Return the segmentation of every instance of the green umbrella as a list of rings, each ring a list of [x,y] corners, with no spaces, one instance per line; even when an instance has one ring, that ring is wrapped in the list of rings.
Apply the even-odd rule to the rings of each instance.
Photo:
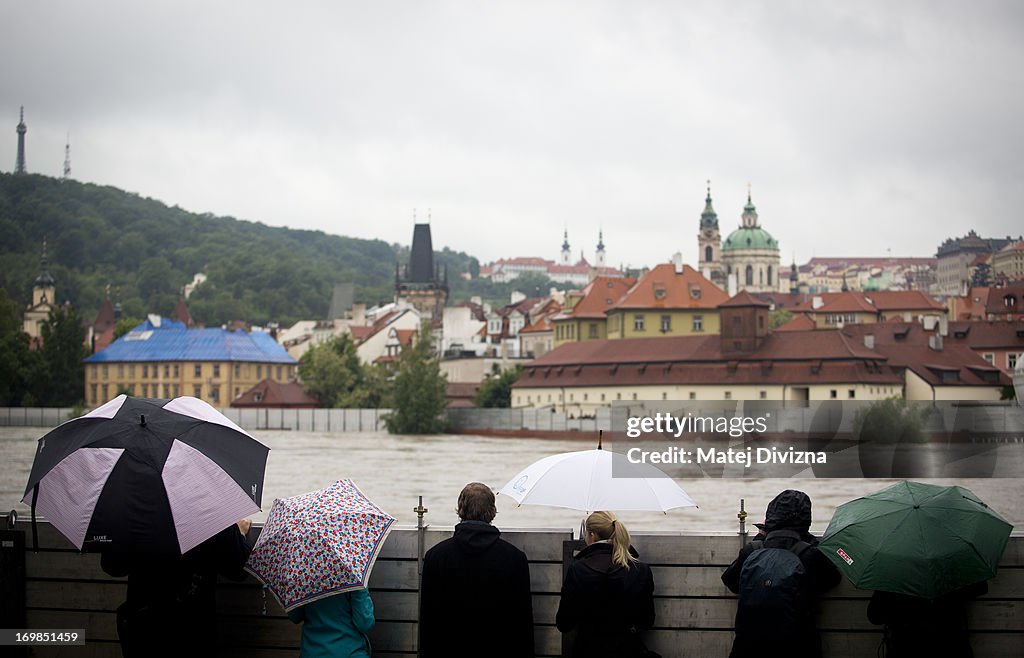
[[[931,599],[994,576],[1012,529],[1011,525],[968,490],[958,486],[947,487],[915,482],[903,481],[867,496],[853,500],[838,507],[818,547],[857,588],[901,593]]]

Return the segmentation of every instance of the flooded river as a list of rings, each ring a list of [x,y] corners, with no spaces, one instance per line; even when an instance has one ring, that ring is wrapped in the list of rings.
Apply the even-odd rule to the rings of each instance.
[[[353,433],[337,434],[271,431],[253,431],[253,435],[271,447],[265,483],[264,512],[256,518],[262,521],[275,498],[290,496],[320,488],[341,477],[352,478],[369,497],[403,524],[415,524],[414,507],[422,494],[429,524],[445,526],[458,522],[454,509],[458,492],[465,483],[478,480],[498,489],[531,462],[552,454],[591,448],[579,441],[451,435],[419,437],[394,436],[383,433]],[[789,487],[804,490],[812,497],[815,533],[824,530],[837,504],[882,488],[895,480],[867,479],[702,479],[680,479],[676,480],[701,507],[677,510],[666,513],[625,513],[620,515],[632,529],[679,531],[736,531],[739,499],[744,497],[751,522],[760,520],[767,502],[778,492]],[[37,439],[47,431],[41,428],[0,428],[0,510],[15,509],[27,515],[28,507],[20,502],[31,465]],[[939,484],[957,484],[969,488],[1020,530],[1024,530],[1024,478],[927,480]],[[579,528],[582,512],[530,505],[517,507],[511,499],[498,495],[498,527]]]

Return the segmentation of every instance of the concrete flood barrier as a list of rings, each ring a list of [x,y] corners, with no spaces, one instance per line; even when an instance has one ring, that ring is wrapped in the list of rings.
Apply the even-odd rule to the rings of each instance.
[[[632,538],[643,559],[653,566],[656,592],[656,627],[646,635],[647,645],[667,658],[686,656],[727,656],[732,643],[736,598],[721,584],[720,575],[741,546],[736,533],[696,534],[636,532]],[[31,656],[78,655],[119,657],[114,610],[125,599],[126,579],[108,577],[100,568],[98,554],[81,554],[46,522],[39,523],[39,552],[32,552],[30,524],[19,519],[16,530],[25,532],[25,612],[29,629],[84,629],[89,648],[32,647]],[[371,636],[375,656],[414,656],[416,651],[418,600],[418,530],[404,526],[391,532],[369,582],[378,622]],[[280,657],[297,655],[301,627],[290,623],[272,595],[251,579],[238,583],[222,582],[218,594],[219,655]],[[996,578],[989,582],[989,593],[971,604],[969,620],[976,657],[1016,655],[1024,643],[1024,533],[1013,534]],[[530,562],[537,656],[562,656],[562,637],[554,625],[564,565],[573,552],[570,530],[503,530],[503,537],[526,552]],[[881,631],[866,620],[869,592],[855,589],[844,581],[823,602],[819,621],[826,656],[874,656],[881,639]],[[452,528],[425,529],[424,546],[428,548],[452,535]],[[254,526],[249,539],[254,539],[260,528]]]

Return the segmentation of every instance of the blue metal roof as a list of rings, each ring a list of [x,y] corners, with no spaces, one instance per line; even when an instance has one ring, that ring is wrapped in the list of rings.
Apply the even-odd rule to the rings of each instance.
[[[189,329],[182,323],[162,318],[155,323],[151,317],[101,351],[85,359],[85,363],[172,361],[229,361],[292,364],[298,363],[268,333],[259,331],[247,332],[241,330],[233,331],[218,328],[202,329]]]

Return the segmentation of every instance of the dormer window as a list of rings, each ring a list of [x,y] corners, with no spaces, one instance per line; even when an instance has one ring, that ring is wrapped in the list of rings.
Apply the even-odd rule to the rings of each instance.
[[[689,292],[692,299],[700,299],[702,295],[702,292],[700,288],[696,286],[690,288]]]
[[[1015,308],[1017,300],[1015,296],[1011,294],[1008,294],[1003,297],[1003,303],[1006,308]]]

